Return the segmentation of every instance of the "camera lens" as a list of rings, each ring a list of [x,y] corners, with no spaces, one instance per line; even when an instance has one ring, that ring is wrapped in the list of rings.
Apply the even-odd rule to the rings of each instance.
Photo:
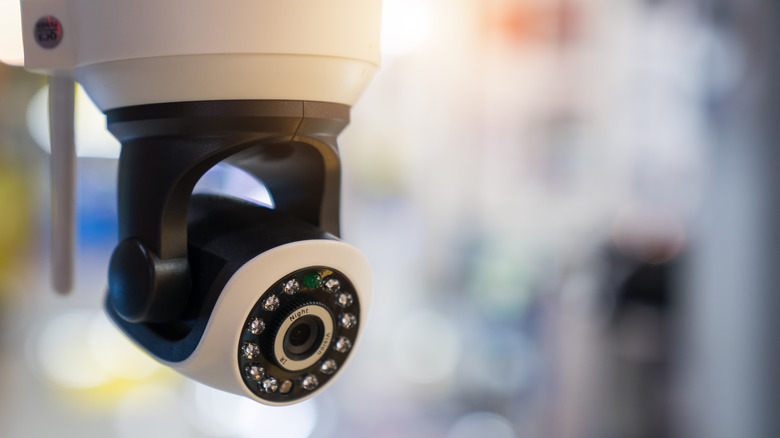
[[[321,319],[315,316],[310,315],[299,318],[294,324],[290,326],[284,336],[283,348],[286,355],[294,359],[299,360],[303,359],[315,352],[322,340],[323,330],[323,325]]]
[[[301,351],[293,351],[293,348],[301,347],[311,340],[312,328],[311,324],[305,324],[301,323],[289,331],[289,335],[287,341],[286,348],[298,354]]]
[[[333,338],[333,334],[336,327],[333,316],[330,310],[318,301],[294,305],[281,312],[278,329],[272,329],[273,335],[267,339],[269,349],[273,351],[273,355],[278,365],[287,370],[293,372],[302,370],[316,363],[327,350]]]

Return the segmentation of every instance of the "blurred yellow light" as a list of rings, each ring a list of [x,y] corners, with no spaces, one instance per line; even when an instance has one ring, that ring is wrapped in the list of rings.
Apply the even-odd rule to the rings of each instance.
[[[109,378],[91,358],[86,341],[88,337],[90,325],[95,315],[91,312],[80,311],[64,313],[51,317],[45,321],[35,346],[35,361],[40,367],[41,371],[50,381],[66,388],[79,389],[92,388],[106,383]]]
[[[162,368],[160,365],[136,347],[120,334],[101,311],[93,319],[89,328],[88,344],[91,357],[104,373],[112,377],[131,380],[143,380]]]
[[[24,55],[22,39],[20,0],[0,0],[0,62],[12,65],[21,66],[24,64]]]
[[[67,398],[66,403],[72,403],[74,408],[85,408],[95,412],[111,408],[122,401],[126,394],[141,386],[152,384],[171,388],[180,381],[178,375],[155,362],[121,336],[100,310],[75,310],[54,315],[42,321],[39,329],[31,338],[31,362],[51,384],[66,390],[61,395]]]
[[[20,271],[25,263],[28,263],[25,257],[19,257],[31,246],[30,241],[35,231],[33,216],[34,202],[29,195],[31,187],[30,177],[25,168],[14,162],[10,161],[0,161],[0,203],[3,207],[4,213],[0,213],[0,298],[18,291],[16,287],[11,285],[20,281]]]

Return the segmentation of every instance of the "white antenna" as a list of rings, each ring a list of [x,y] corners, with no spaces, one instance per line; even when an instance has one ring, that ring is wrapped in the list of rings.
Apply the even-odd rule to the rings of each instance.
[[[49,76],[49,115],[51,150],[51,263],[52,285],[55,291],[61,294],[68,294],[73,286],[73,280],[75,245],[75,186],[76,156],[74,134],[75,81],[71,78],[57,75]]]

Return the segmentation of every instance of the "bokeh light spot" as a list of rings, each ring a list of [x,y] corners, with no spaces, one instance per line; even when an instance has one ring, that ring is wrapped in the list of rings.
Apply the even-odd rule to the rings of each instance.
[[[402,377],[411,382],[422,384],[431,384],[446,380],[454,375],[461,350],[460,339],[456,325],[443,315],[430,311],[419,311],[408,316],[400,322],[393,346],[393,363],[396,370]]]

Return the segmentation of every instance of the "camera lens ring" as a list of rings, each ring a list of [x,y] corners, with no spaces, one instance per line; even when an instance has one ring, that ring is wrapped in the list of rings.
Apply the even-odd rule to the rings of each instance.
[[[299,371],[307,368],[316,363],[327,351],[333,339],[334,325],[333,318],[329,310],[320,304],[311,303],[297,308],[287,315],[276,333],[273,344],[273,352],[276,360],[281,367],[289,371]],[[319,326],[316,335],[313,339],[307,339],[303,344],[305,350],[301,352],[295,350],[291,352],[289,340],[293,328],[310,322]]]
[[[360,296],[349,278],[341,272],[329,266],[311,266],[291,272],[280,278],[260,295],[246,318],[238,342],[237,371],[251,396],[264,402],[285,404],[307,398],[329,384],[341,371],[349,358],[361,324]],[[288,323],[286,328],[281,330],[283,323],[293,317],[293,323],[301,320],[305,315],[294,315],[298,310],[311,305],[318,306],[325,311],[319,319],[332,323],[332,332],[329,341],[325,343],[325,335],[315,337],[314,349],[302,352],[319,358],[306,368],[293,370],[281,365],[274,350],[274,344],[279,338],[283,341],[295,324]],[[299,333],[300,338],[294,342],[301,346],[306,344],[311,334]],[[289,356],[289,343],[287,357],[297,361],[302,356]],[[342,295],[352,296],[352,300],[342,300]]]

